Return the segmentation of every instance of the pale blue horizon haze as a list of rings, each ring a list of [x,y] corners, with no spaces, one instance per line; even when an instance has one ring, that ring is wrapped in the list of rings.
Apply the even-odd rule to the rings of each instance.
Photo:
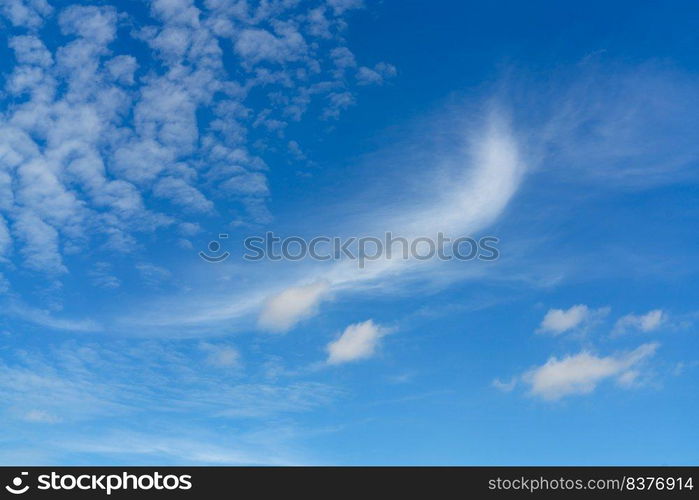
[[[699,8],[695,2],[498,2],[365,0],[144,0],[110,1],[0,0],[0,440],[0,462],[5,464],[382,465],[697,465],[698,459],[699,303]],[[497,260],[377,259],[360,268],[355,260],[245,260],[244,239],[269,232],[283,238],[404,236],[497,237]],[[209,263],[200,254],[226,257]]]

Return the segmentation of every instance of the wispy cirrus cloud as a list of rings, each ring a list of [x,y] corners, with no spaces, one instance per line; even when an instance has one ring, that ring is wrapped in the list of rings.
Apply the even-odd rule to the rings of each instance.
[[[388,229],[404,236],[410,242],[419,237],[432,237],[436,240],[438,231],[453,235],[473,234],[499,218],[518,189],[526,168],[507,119],[494,110],[484,121],[484,127],[471,134],[464,133],[455,150],[446,153],[432,165],[435,172],[432,185],[425,185],[424,199],[396,211],[396,215],[376,217],[371,214],[374,207],[367,207],[358,219],[348,219],[339,223],[368,235],[382,234]],[[342,296],[397,283],[402,279],[421,277],[429,281],[426,271],[439,267],[434,261],[406,260],[382,258],[369,262],[361,270],[355,262],[344,260],[302,266],[301,273],[295,265],[275,266],[275,272],[270,275],[264,262],[259,264],[256,270],[260,275],[259,285],[247,288],[239,293],[199,300],[200,308],[193,310],[191,303],[183,305],[187,312],[180,316],[172,307],[163,306],[166,316],[154,311],[154,318],[141,317],[152,324],[204,325],[224,321],[243,321],[256,314],[258,327],[271,331],[286,331],[318,312],[324,300],[331,296],[340,301]]]
[[[494,113],[486,123],[485,130],[471,137],[467,137],[458,152],[447,160],[449,166],[447,176],[451,176],[449,190],[439,190],[439,195],[430,201],[429,209],[417,204],[417,209],[407,209],[397,216],[390,216],[378,221],[367,218],[366,234],[379,234],[388,230],[405,236],[410,244],[417,237],[437,237],[437,230],[452,235],[472,234],[482,229],[499,217],[516,192],[525,170],[525,166],[519,154],[517,145],[505,118]],[[387,280],[397,280],[402,275],[410,275],[419,271],[420,265],[423,269],[434,267],[434,262],[382,258],[369,262],[364,269],[358,269],[355,262],[341,261],[329,266],[320,266],[312,272],[317,280],[327,283],[328,292],[347,293]],[[440,179],[432,186],[426,187],[425,193],[430,196],[447,181]],[[293,285],[287,290],[295,290],[298,285]]]
[[[202,345],[195,340],[177,341],[121,341],[102,343],[70,341],[48,348],[43,352],[26,353],[18,352],[14,359],[6,355],[1,368],[4,381],[0,386],[7,410],[15,414],[25,414],[29,411],[44,411],[63,420],[88,420],[114,413],[116,417],[181,405],[177,401],[188,401],[182,410],[199,412],[203,415],[237,417],[269,417],[282,414],[302,412],[327,403],[340,395],[341,391],[329,385],[311,381],[297,381],[276,385],[240,371],[232,378],[229,370],[212,371],[203,369],[212,365],[221,368],[241,368],[242,356],[229,342],[209,341]]]

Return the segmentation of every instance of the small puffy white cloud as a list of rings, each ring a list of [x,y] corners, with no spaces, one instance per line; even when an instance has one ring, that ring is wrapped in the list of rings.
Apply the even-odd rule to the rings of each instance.
[[[212,211],[214,207],[213,203],[204,196],[200,191],[183,180],[179,178],[171,177],[164,177],[157,182],[153,191],[156,196],[163,198],[168,199],[175,204],[179,205],[190,211],[201,213],[207,213]]]
[[[637,384],[638,379],[640,375],[640,372],[635,370],[630,370],[623,373],[617,378],[617,382],[620,386],[628,388],[633,387]]]
[[[497,378],[492,381],[492,386],[499,390],[503,392],[510,392],[514,389],[518,382],[517,377],[513,377],[510,381],[503,381]]]
[[[589,308],[585,305],[576,305],[566,310],[558,309],[550,309],[546,314],[540,326],[540,331],[550,332],[557,334],[562,333],[578,326],[585,320],[589,313]]]
[[[338,118],[341,112],[342,111],[349,108],[355,103],[355,96],[350,92],[344,91],[346,92],[333,92],[327,96],[328,104],[323,113],[322,118]]]
[[[174,62],[182,58],[186,53],[191,43],[190,30],[179,26],[170,26],[161,30],[159,34],[150,40],[150,46],[159,52],[160,56],[167,61]]]
[[[302,160],[306,159],[306,157],[298,142],[292,140],[287,143],[287,148],[290,154],[297,160]]]
[[[267,300],[258,319],[258,326],[265,330],[275,332],[284,332],[295,326],[298,322],[314,314],[318,305],[328,292],[329,284],[323,280],[306,285],[290,287]]]
[[[615,334],[622,334],[632,330],[638,330],[644,332],[649,332],[657,329],[666,319],[667,315],[660,309],[652,310],[642,315],[629,314],[618,319],[615,325],[613,332]]]
[[[332,50],[330,55],[334,63],[338,69],[344,70],[344,69],[356,67],[356,60],[354,54],[346,47],[342,46],[336,48]]]
[[[603,316],[609,312],[609,308],[591,309],[587,305],[580,304],[573,306],[566,310],[562,309],[551,309],[546,313],[538,330],[539,333],[549,333],[554,335],[558,335],[571,330],[578,329]]]
[[[648,343],[640,346],[632,351],[615,356],[600,357],[586,351],[559,359],[553,356],[543,365],[533,369],[523,375],[522,380],[530,386],[530,394],[547,400],[556,400],[569,395],[578,394],[586,394],[592,392],[601,381],[614,377],[621,386],[631,386],[638,377],[638,365],[647,358],[653,355],[658,347],[658,343]]]
[[[47,67],[53,63],[53,57],[41,40],[34,36],[18,36],[10,39],[9,45],[14,51],[18,63]]]
[[[332,37],[331,28],[332,24],[325,14],[326,9],[323,7],[317,7],[317,8],[310,10],[306,18],[308,32],[313,36],[316,36],[320,38],[328,39]]]
[[[200,11],[193,4],[195,3],[191,0],[156,0],[151,3],[151,8],[155,16],[163,20],[176,25],[196,25]]]
[[[356,9],[364,7],[363,0],[327,0],[328,5],[332,8],[335,14],[341,14],[348,10]]]
[[[184,222],[178,225],[178,229],[180,233],[186,236],[193,236],[201,232],[202,230],[201,226],[197,223],[188,222]]]
[[[358,69],[356,77],[358,85],[379,85],[383,84],[385,80],[394,76],[397,74],[397,70],[393,65],[382,62],[376,65],[373,69],[363,66]]]
[[[186,88],[165,79],[160,79],[150,83],[148,87],[142,89],[142,99],[136,106],[134,110],[134,117],[135,127],[143,136],[165,148],[169,154],[186,155],[194,151],[199,135],[196,114],[197,103],[190,91]]]
[[[217,368],[239,368],[241,365],[241,356],[238,350],[232,346],[209,344],[211,343],[201,343],[200,348],[207,353],[206,359],[206,363]]]
[[[262,61],[279,62],[296,61],[304,55],[307,49],[305,41],[302,35],[289,26],[283,26],[278,29],[280,36],[276,36],[268,31],[261,29],[246,29],[241,32],[234,46],[236,52],[246,61],[250,63],[256,63]]]
[[[139,141],[134,141],[127,143],[116,149],[113,160],[113,169],[127,180],[139,184],[147,183],[157,177],[160,172],[173,158],[172,152],[168,150],[154,140],[146,139]]]
[[[24,27],[34,29],[39,28],[43,23],[44,19],[52,13],[53,9],[46,0],[0,0],[0,13],[9,19],[12,25],[18,27]]]
[[[60,15],[59,22],[62,30],[64,34],[70,34],[79,36],[99,44],[107,43],[113,40],[116,34],[116,22],[117,16],[116,9],[110,6],[105,7],[73,5],[64,10]]]
[[[382,337],[389,333],[389,330],[376,324],[371,320],[363,322],[349,325],[338,338],[327,345],[328,356],[327,361],[328,364],[340,364],[355,361],[372,357],[375,353],[379,342]]]
[[[228,179],[220,184],[220,189],[228,193],[232,193],[246,195],[264,195],[268,193],[269,189],[267,185],[267,179],[265,175],[257,172],[244,172],[232,176]]]
[[[134,57],[127,55],[123,55],[115,57],[106,63],[107,70],[113,79],[123,84],[130,85],[134,83],[134,74],[138,67],[138,62]]]
[[[25,263],[28,268],[52,274],[60,274],[68,272],[63,263],[59,247],[59,239],[57,231],[34,213],[24,212],[17,217],[12,231],[23,244],[21,251],[25,259]]]

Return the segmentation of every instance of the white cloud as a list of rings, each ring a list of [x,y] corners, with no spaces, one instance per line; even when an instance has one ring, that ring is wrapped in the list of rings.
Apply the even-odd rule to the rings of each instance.
[[[578,326],[589,316],[589,308],[585,305],[576,305],[566,310],[558,309],[550,309],[546,314],[540,326],[540,330],[546,332],[552,332],[556,334],[562,333]]]
[[[14,51],[18,62],[22,64],[29,64],[44,67],[48,67],[53,63],[53,59],[50,53],[40,39],[34,36],[18,36],[10,39],[9,45]]]
[[[261,383],[254,378],[234,381],[228,370],[209,370],[211,361],[226,361],[224,368],[231,367],[233,347],[210,341],[203,345],[195,340],[171,341],[140,340],[136,342],[117,340],[98,344],[87,342],[67,342],[28,352],[18,350],[0,361],[0,391],[4,404],[0,413],[10,412],[20,417],[34,410],[50,413],[63,421],[84,420],[104,416],[116,417],[179,404],[189,400],[190,409],[213,416],[268,417],[285,413],[305,412],[327,403],[342,393],[331,386],[313,381],[298,381],[288,384]],[[205,354],[225,352],[223,359],[204,357],[200,360],[192,355],[192,350],[200,347]]]
[[[349,325],[338,338],[327,345],[327,350],[328,354],[327,363],[332,365],[345,363],[355,361],[372,357],[375,353],[379,342],[382,337],[389,333],[388,329],[375,324],[371,319],[364,322]]]
[[[96,262],[88,272],[88,275],[91,279],[92,284],[98,287],[106,289],[115,289],[121,286],[120,280],[112,274],[111,265],[106,262]]]
[[[241,172],[243,173],[233,175],[220,185],[220,189],[228,193],[235,193],[245,195],[264,195],[268,193],[267,181],[264,174],[253,172]]]
[[[353,53],[346,47],[339,47],[331,50],[331,57],[334,63],[339,70],[344,70],[348,68],[356,67],[356,59]]]
[[[104,457],[106,461],[144,465],[153,463],[219,465],[297,465],[312,462],[307,458],[298,458],[296,454],[285,450],[290,431],[285,427],[269,426],[257,433],[225,433],[225,437],[208,429],[196,429],[190,425],[167,429],[163,434],[163,427],[155,428],[151,432],[103,429],[99,434],[82,433],[43,445],[43,450],[56,445],[58,453],[64,452],[71,456],[78,454],[85,454]],[[6,463],[11,463],[12,459],[5,459],[0,455]]]
[[[341,14],[348,10],[357,9],[363,7],[363,0],[327,0],[328,5],[333,9],[336,14]]]
[[[512,379],[506,382],[501,380],[498,378],[494,379],[492,382],[493,387],[503,392],[511,392],[516,386],[518,381],[517,377],[513,377]]]
[[[281,62],[295,61],[301,58],[306,52],[306,44],[301,34],[287,24],[280,28],[279,37],[265,30],[259,29],[246,29],[241,32],[234,46],[237,53],[247,61],[254,64],[263,61]]]
[[[293,415],[326,406],[343,395],[342,391],[324,383],[296,380],[291,383],[263,381],[256,375],[236,372],[234,377],[229,369],[211,370],[210,358],[191,355],[201,346],[198,340],[169,339],[164,341],[105,338],[96,343],[81,337],[71,341],[47,343],[34,349],[5,349],[0,364],[0,417],[6,428],[27,427],[27,421],[35,423],[21,445],[47,451],[54,461],[78,454],[99,455],[104,462],[148,463],[153,461],[185,463],[307,463],[311,460],[283,458],[286,440],[298,437]],[[41,424],[58,423],[68,426],[60,439],[49,429],[43,430]],[[231,426],[231,419],[239,419],[235,432],[211,432],[211,422],[217,422],[214,427]],[[230,345],[213,341],[207,342],[214,351],[221,347],[225,353]],[[5,449],[0,454],[0,462],[10,462],[13,455]],[[187,445],[176,436],[192,436]],[[134,422],[138,422],[139,435],[132,435]],[[81,428],[79,435],[71,435],[71,428]],[[86,428],[100,429],[98,433],[82,432]],[[169,440],[161,434],[164,428],[168,429]],[[284,422],[278,428],[271,421]],[[252,454],[239,452],[248,449]]]
[[[8,18],[14,26],[23,27],[34,29],[39,28],[43,23],[44,19],[51,14],[53,10],[46,0],[0,0],[0,10],[4,16]]]
[[[67,272],[67,268],[64,266],[59,248],[58,233],[53,227],[47,224],[34,213],[24,212],[18,216],[13,227],[13,232],[23,244],[22,250],[25,260],[25,264],[28,268],[52,274],[61,274]]]
[[[518,148],[505,121],[493,114],[485,131],[477,138],[471,138],[474,143],[471,157],[455,159],[455,178],[449,182],[450,190],[430,200],[430,208],[419,207],[402,212],[397,216],[377,221],[373,216],[365,234],[379,234],[380,230],[372,228],[377,225],[384,230],[389,227],[408,238],[431,235],[436,239],[437,228],[445,233],[464,234],[478,230],[498,217],[516,191],[524,171],[524,165],[519,156]],[[360,271],[356,262],[344,261],[335,263],[328,269],[324,267],[317,273],[317,280],[326,284],[323,293],[330,291],[353,291],[390,276],[392,281],[396,281],[398,275],[414,270],[419,264],[430,265],[423,261],[408,261],[381,259],[368,262],[366,268]],[[314,299],[311,305],[303,308],[303,318],[314,314],[318,300]],[[463,174],[463,163],[470,159],[474,165],[467,174]],[[269,304],[261,316],[268,316]]]
[[[217,368],[241,368],[241,356],[239,351],[234,347],[226,345],[219,345],[208,343],[201,343],[200,348],[207,353],[206,359],[206,363]]]
[[[627,388],[632,388],[638,384],[638,380],[641,375],[639,371],[634,370],[630,370],[621,374],[617,379],[617,383],[621,386]]]
[[[559,359],[553,356],[543,365],[533,369],[522,376],[522,380],[530,386],[530,394],[548,400],[556,400],[569,395],[591,393],[604,379],[615,378],[619,384],[628,386],[638,377],[637,367],[642,361],[654,354],[659,344],[654,343],[647,343],[640,346],[632,351],[614,356],[600,357],[586,351]]]
[[[74,34],[99,44],[105,44],[113,40],[116,34],[116,9],[110,6],[103,7],[91,6],[82,6],[74,5],[63,10],[59,18],[59,23],[64,34]]]
[[[583,304],[573,306],[566,310],[560,309],[551,309],[546,313],[538,330],[539,333],[549,333],[556,335],[569,331],[582,328],[591,324],[608,314],[609,308],[590,309],[589,307]]]
[[[615,324],[613,331],[614,334],[622,334],[627,332],[630,330],[638,330],[644,332],[649,332],[657,329],[667,319],[667,314],[659,309],[652,310],[642,315],[629,314],[619,318]]]
[[[409,240],[424,236],[437,238],[437,232],[454,235],[473,234],[494,221],[501,215],[519,187],[525,168],[517,143],[507,121],[493,112],[477,134],[462,137],[463,144],[448,155],[433,159],[430,181],[422,185],[425,200],[413,200],[409,206],[397,206],[386,215],[375,207],[367,207],[363,218],[340,221],[343,227],[354,227],[353,234],[383,235],[388,227]],[[257,311],[259,328],[272,331],[286,331],[299,321],[315,314],[322,299],[328,295],[348,294],[399,286],[403,279],[414,279],[418,274],[428,281],[437,266],[445,264],[435,259],[430,261],[379,259],[366,263],[365,269],[359,269],[356,262],[348,260],[325,263],[312,263],[302,280],[285,273],[289,268],[283,268],[272,276],[268,274],[256,287],[228,294],[223,299],[220,294],[173,307],[156,315],[143,315],[143,325],[190,325],[239,319]],[[281,279],[285,286],[271,298],[270,288],[278,286]],[[261,267],[263,276],[268,269]]]
[[[337,65],[357,64],[339,33],[347,26],[340,14],[359,5],[346,1],[303,7],[294,2],[266,2],[257,6],[213,0],[196,4],[191,0],[158,0],[150,3],[151,20],[130,32],[117,30],[119,21],[129,16],[117,6],[62,5],[55,12],[45,0],[0,0],[0,13],[21,29],[9,29],[8,43],[15,55],[6,78],[6,92],[0,99],[7,111],[0,119],[0,214],[10,226],[23,266],[38,271],[65,271],[62,255],[68,252],[75,254],[95,243],[105,250],[134,251],[139,233],[177,227],[181,217],[192,211],[256,222],[271,220],[266,204],[269,194],[265,161],[249,152],[248,136],[259,113],[252,113],[245,101],[254,99],[256,110],[265,109],[264,125],[274,126],[281,144],[291,143],[284,129],[286,119],[300,120],[313,100],[333,95],[329,102],[334,116],[356,101],[345,77],[337,73]],[[46,21],[52,32],[58,26],[65,37],[46,45],[38,28]],[[224,65],[225,51],[232,45],[241,57],[233,70]],[[128,53],[131,37],[146,45],[148,50]],[[264,86],[269,102],[259,104],[255,88]],[[204,126],[197,117],[201,112],[212,118]],[[213,200],[219,200],[229,212],[217,211]],[[47,243],[43,251],[38,243],[42,232]],[[159,203],[154,197],[166,198],[173,203]],[[272,144],[256,145],[263,152]],[[118,35],[125,43],[113,44]],[[271,143],[275,137],[258,140]]]
[[[126,85],[132,85],[134,82],[134,74],[138,67],[138,62],[134,57],[126,55],[121,55],[111,59],[111,60],[106,63],[106,67],[113,79]]]
[[[397,74],[397,70],[393,65],[381,62],[377,64],[373,69],[363,66],[358,69],[356,77],[358,85],[379,85],[383,84],[385,80],[394,76]]]
[[[327,96],[328,101],[328,105],[324,112],[323,117],[326,118],[337,118],[342,111],[352,106],[355,102],[354,95],[350,92],[345,91],[341,92],[333,92]]]
[[[698,111],[697,80],[694,76],[651,63],[630,67],[615,63],[598,54],[588,57],[571,72],[569,67],[549,80],[563,82],[548,87],[544,93],[539,87],[532,93],[526,92],[526,83],[518,87],[527,100],[525,106],[550,115],[550,119],[537,134],[543,142],[537,146],[546,157],[543,162],[553,175],[561,176],[571,181],[600,182],[607,187],[622,186],[626,189],[641,188],[673,182],[684,178],[693,171],[699,151],[697,143],[682,133],[694,127]]]
[[[164,177],[155,184],[153,193],[157,196],[168,199],[174,203],[194,212],[207,213],[213,211],[213,203],[209,200],[198,190],[182,179],[171,177]]]
[[[27,306],[17,302],[6,305],[6,312],[10,315],[18,317],[25,321],[52,329],[76,332],[93,332],[102,330],[101,325],[90,319],[76,319],[56,317],[49,311]]]
[[[262,329],[275,332],[282,332],[290,329],[300,321],[312,315],[320,302],[324,298],[329,288],[329,284],[324,281],[319,281],[310,284],[290,287],[267,300],[258,319],[258,324]]]

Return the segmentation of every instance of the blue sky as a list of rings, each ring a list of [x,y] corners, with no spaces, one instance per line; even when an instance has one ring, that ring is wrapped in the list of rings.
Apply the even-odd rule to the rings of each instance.
[[[699,359],[697,338],[699,102],[699,10],[694,2],[587,2],[583,8],[564,3],[332,0],[63,2],[47,0],[0,0],[1,31],[0,157],[0,463],[17,464],[697,464]],[[378,260],[361,269],[352,261],[245,261],[243,239],[269,232],[285,236],[378,236],[388,231],[412,239],[437,235],[499,238],[497,261]],[[215,239],[231,257],[213,265],[198,256]]]

